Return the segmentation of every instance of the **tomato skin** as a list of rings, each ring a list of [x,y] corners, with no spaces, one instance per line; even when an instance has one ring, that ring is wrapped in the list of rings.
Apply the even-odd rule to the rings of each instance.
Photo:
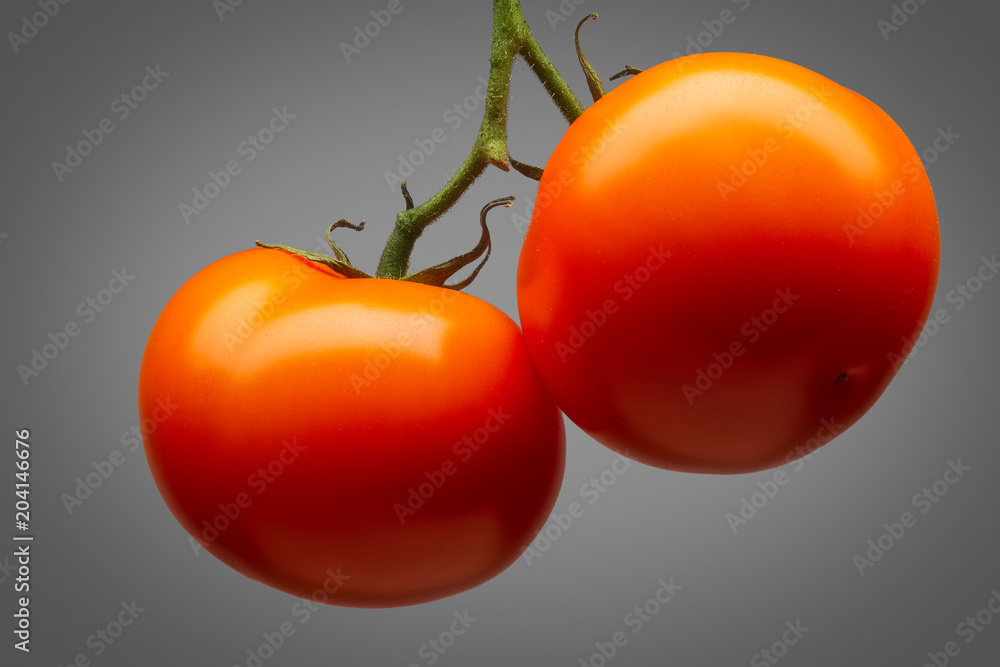
[[[159,491],[177,520],[206,550],[247,576],[294,595],[343,606],[382,607],[414,604],[452,595],[487,581],[515,561],[546,522],[561,485],[566,450],[562,416],[533,371],[518,327],[506,315],[481,300],[459,292],[401,281],[342,278],[330,270],[279,249],[252,249],[223,258],[195,275],[168,302],[152,331],[143,358],[139,382],[140,416],[153,419],[160,398],[178,407],[144,438],[146,454]]]
[[[855,423],[886,389],[927,318],[936,288],[940,251],[938,221],[932,190],[917,152],[894,121],[871,101],[807,69],[771,57],[709,52],[653,66],[610,92],[573,123],[547,163],[518,266],[518,308],[529,352],[547,386],[567,416],[601,443],[651,466],[698,473],[746,473],[778,466],[804,456]]]

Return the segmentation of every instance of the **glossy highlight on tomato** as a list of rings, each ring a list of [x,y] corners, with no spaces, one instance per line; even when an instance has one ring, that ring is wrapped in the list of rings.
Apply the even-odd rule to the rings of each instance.
[[[707,53],[665,62],[628,80],[599,100],[571,125],[546,166],[519,262],[517,289],[520,318],[531,357],[548,388],[568,417],[605,445],[652,466],[699,473],[745,473],[779,466],[809,453],[855,423],[887,388],[926,320],[935,292],[940,254],[939,228],[933,192],[920,158],[901,128],[870,100],[808,69],[771,57],[737,53]]]
[[[227,256],[194,275],[168,302],[151,333],[142,362],[139,386],[140,416],[149,418],[163,399],[178,407],[145,438],[145,450],[156,485],[175,518],[201,546],[242,574],[296,596],[344,606],[384,607],[414,604],[452,595],[489,580],[515,561],[545,523],[559,490],[566,456],[562,417],[533,370],[518,327],[502,312],[475,297],[447,289],[395,280],[345,279],[328,268],[279,249],[253,249]]]

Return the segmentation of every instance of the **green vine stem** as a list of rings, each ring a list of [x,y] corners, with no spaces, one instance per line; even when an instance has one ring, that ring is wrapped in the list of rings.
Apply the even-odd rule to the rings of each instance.
[[[406,275],[414,246],[424,229],[450,209],[486,169],[490,164],[509,172],[510,164],[507,143],[507,123],[510,83],[515,57],[521,56],[538,78],[568,122],[572,123],[584,110],[581,103],[556,70],[530,31],[518,0],[493,0],[493,24],[490,69],[484,115],[477,137],[471,152],[459,169],[440,191],[424,203],[397,214],[395,225],[381,256],[375,277],[397,279]]]

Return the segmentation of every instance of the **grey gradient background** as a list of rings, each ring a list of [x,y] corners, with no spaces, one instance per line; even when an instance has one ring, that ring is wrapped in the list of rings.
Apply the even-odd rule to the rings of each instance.
[[[999,8],[971,0],[930,0],[886,41],[876,24],[892,13],[891,2],[747,1],[585,2],[553,29],[545,12],[559,12],[558,0],[522,3],[539,41],[582,98],[587,91],[572,48],[573,25],[589,10],[602,16],[584,29],[587,56],[605,77],[627,63],[643,68],[668,59],[728,7],[737,17],[707,49],[761,53],[795,61],[871,98],[899,123],[919,151],[931,147],[940,127],[962,135],[928,170],[939,206],[943,251],[936,307],[948,309],[952,319],[911,358],[870,414],[801,466],[785,466],[789,482],[735,535],[725,519],[773,473],[723,477],[688,475],[632,466],[530,565],[523,558],[495,580],[462,595],[424,605],[383,611],[322,607],[305,622],[292,614],[296,599],[246,579],[205,553],[196,555],[153,485],[141,448],[129,453],[119,439],[138,422],[135,394],[142,349],[160,309],[187,278],[209,263],[262,239],[312,249],[332,219],[368,220],[368,230],[339,238],[359,267],[372,268],[402,200],[382,175],[439,126],[449,137],[408,181],[421,202],[455,170],[471,146],[482,111],[453,130],[443,112],[474,92],[488,69],[490,2],[412,2],[349,64],[338,46],[388,2],[333,3],[245,0],[221,20],[210,0],[70,2],[15,54],[7,38],[0,47],[3,212],[0,242],[3,327],[3,439],[0,446],[0,565],[12,554],[14,430],[32,432],[32,653],[13,650],[14,575],[0,569],[3,665],[69,665],[81,652],[96,665],[247,665],[247,653],[288,620],[296,631],[265,665],[431,665],[424,646],[465,610],[477,620],[434,665],[600,665],[595,646],[623,629],[629,638],[609,665],[745,665],[781,638],[787,621],[810,628],[779,664],[920,666],[952,640],[962,649],[949,663],[963,667],[995,665],[1000,654],[1000,617],[966,644],[956,626],[983,608],[1000,581],[997,328],[1000,281],[989,282],[960,312],[945,296],[999,249],[996,116]],[[418,244],[413,266],[428,266],[475,244],[478,209],[490,198],[516,194],[515,208],[492,213],[494,255],[470,291],[516,317],[514,274],[523,233],[514,221],[534,191],[531,181],[493,169]],[[510,151],[521,160],[543,164],[566,125],[523,62],[515,70],[510,111]],[[265,126],[277,106],[297,117],[190,225],[177,208],[236,154],[239,143]],[[142,81],[145,67],[158,65],[170,75],[61,184],[50,164],[108,115],[112,101]],[[557,512],[582,499],[580,486],[612,465],[615,456],[568,424],[568,462]],[[918,523],[862,577],[851,559],[909,509]],[[15,369],[71,320],[82,332],[26,387]],[[125,462],[71,515],[60,499],[114,450],[123,450]],[[958,458],[971,469],[929,513],[921,515],[910,500]],[[635,635],[623,619],[669,577],[684,588]],[[123,267],[136,278],[88,324],[76,309]],[[145,611],[100,655],[86,642],[132,599]],[[4,36],[39,9],[34,0],[6,0],[0,11]]]

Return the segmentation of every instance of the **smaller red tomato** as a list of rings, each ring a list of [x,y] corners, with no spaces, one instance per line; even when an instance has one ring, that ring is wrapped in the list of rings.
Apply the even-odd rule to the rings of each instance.
[[[209,552],[247,576],[294,595],[345,606],[380,607],[414,604],[455,594],[492,578],[516,560],[546,521],[560,488],[566,445],[561,415],[535,375],[518,328],[507,315],[477,298],[451,290],[395,280],[344,279],[326,268],[280,249],[253,249],[221,259],[188,280],[166,305],[147,341],[139,382],[140,416],[153,419],[163,399],[179,406],[144,441],[156,485],[179,523]]]

